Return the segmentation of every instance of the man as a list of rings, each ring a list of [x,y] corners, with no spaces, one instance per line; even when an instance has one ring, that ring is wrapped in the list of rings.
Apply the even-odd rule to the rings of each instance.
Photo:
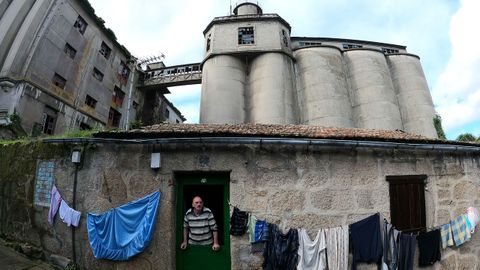
[[[212,250],[217,251],[221,248],[218,243],[218,235],[217,226],[213,214],[210,209],[203,206],[203,201],[200,196],[195,196],[192,201],[192,208],[187,211],[184,217],[183,242],[180,247],[183,251],[187,248],[188,244],[197,245],[212,245],[213,242]]]

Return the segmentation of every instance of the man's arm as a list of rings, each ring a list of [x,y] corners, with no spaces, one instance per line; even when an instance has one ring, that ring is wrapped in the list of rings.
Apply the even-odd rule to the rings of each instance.
[[[218,231],[213,231],[213,243],[214,241],[212,248],[214,251],[218,251],[220,248],[220,246],[218,242]]]
[[[183,251],[184,250],[187,248],[188,244],[188,237],[189,229],[186,227],[184,227],[183,230],[183,242],[182,242],[180,247]]]

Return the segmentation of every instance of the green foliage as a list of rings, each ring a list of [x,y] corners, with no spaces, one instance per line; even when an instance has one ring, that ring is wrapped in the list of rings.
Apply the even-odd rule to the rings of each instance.
[[[441,116],[437,114],[433,119],[433,123],[437,133],[438,138],[444,140],[446,140],[446,138],[442,125],[442,121]]]
[[[143,125],[144,127],[144,124],[142,120],[141,119],[137,119],[133,121],[130,124],[130,128],[133,129],[138,129],[142,127]]]
[[[463,133],[465,134],[460,134],[456,139],[457,141],[466,142],[473,142],[478,141],[479,138],[477,138],[473,135],[470,133]]]
[[[9,120],[15,125],[21,125],[21,119],[19,115],[15,113],[9,115]]]
[[[65,270],[78,270],[82,269],[81,267],[76,264],[72,262],[68,264],[64,269]]]

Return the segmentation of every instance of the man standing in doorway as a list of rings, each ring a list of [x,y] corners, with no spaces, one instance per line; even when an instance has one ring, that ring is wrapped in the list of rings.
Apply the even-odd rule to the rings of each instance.
[[[220,248],[218,242],[218,236],[217,225],[215,220],[213,214],[209,208],[204,207],[202,198],[198,196],[195,196],[192,201],[192,208],[187,211],[184,217],[183,241],[180,247],[183,251],[187,248],[188,244],[195,245],[212,245],[213,243],[212,249],[217,252]]]

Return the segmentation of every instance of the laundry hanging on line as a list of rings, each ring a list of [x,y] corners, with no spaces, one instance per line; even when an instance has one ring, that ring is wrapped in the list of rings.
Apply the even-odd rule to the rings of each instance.
[[[126,260],[142,252],[150,243],[154,232],[160,197],[160,191],[156,191],[144,197],[110,210],[101,214],[88,213],[87,220],[88,234],[90,245],[96,259]]]
[[[59,215],[62,221],[68,225],[66,226],[72,226],[78,227],[81,216],[81,212],[74,209],[70,207],[60,194],[56,186],[52,184],[51,195],[51,201],[48,216],[48,223],[53,226],[55,216],[59,211]]]

